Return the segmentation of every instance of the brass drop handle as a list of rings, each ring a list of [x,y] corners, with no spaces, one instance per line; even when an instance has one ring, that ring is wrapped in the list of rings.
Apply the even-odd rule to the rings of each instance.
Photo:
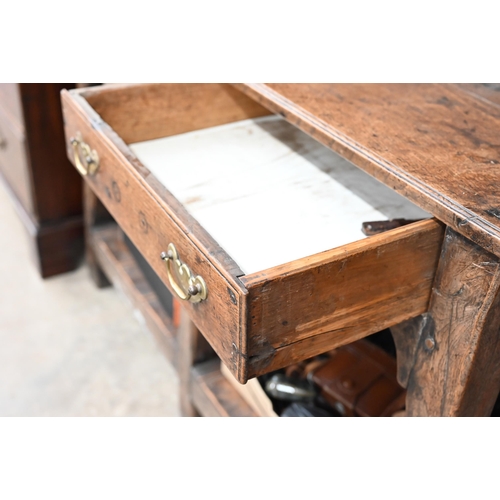
[[[201,302],[207,298],[207,288],[204,279],[200,276],[194,276],[192,272],[186,264],[182,263],[179,258],[178,253],[173,243],[169,243],[167,252],[162,252],[161,257],[166,263],[169,280],[172,287],[179,298],[194,303]]]
[[[94,175],[97,171],[99,167],[99,158],[97,152],[91,149],[89,145],[83,141],[80,133],[77,133],[76,137],[69,139],[73,149],[75,166],[82,176],[90,175]]]

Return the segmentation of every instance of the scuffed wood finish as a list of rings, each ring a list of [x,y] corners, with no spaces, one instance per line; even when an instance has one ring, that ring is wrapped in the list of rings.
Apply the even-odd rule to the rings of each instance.
[[[220,370],[220,362],[217,360],[212,360],[207,362],[193,367],[191,373],[191,381],[190,390],[192,394],[193,402],[198,411],[202,416],[209,417],[257,417],[259,416],[241,396],[226,378],[222,374]]]
[[[86,89],[81,93],[100,116],[105,117],[106,121],[126,143],[150,140],[246,119],[271,114],[268,110],[228,84],[144,84],[140,85],[108,85],[101,89]]]
[[[458,85],[415,84],[240,84],[239,88],[273,111],[281,114],[288,120],[442,221],[490,252],[500,255],[500,191],[491,187],[500,185],[500,142],[498,132],[500,128],[500,107],[492,103],[492,99],[482,99]]]
[[[249,378],[277,369],[364,337],[426,311],[439,255],[443,232],[442,226],[434,220],[425,220],[292,263],[240,278],[248,290],[248,332]]]
[[[193,404],[193,396],[191,388],[191,374],[192,366],[205,361],[216,356],[203,336],[191,320],[189,315],[185,308],[181,308],[180,323],[178,330],[178,356],[177,367],[179,379],[179,393],[181,412],[184,416],[198,416],[198,410]]]
[[[405,371],[407,380],[407,416],[489,416],[500,390],[500,296],[499,292],[500,278],[500,264],[498,258],[448,228],[446,233],[427,318],[421,322],[422,331],[411,334],[418,345],[406,347]]]
[[[394,341],[397,353],[397,378],[400,385],[406,388],[407,386],[416,352],[422,333],[427,325],[431,324],[430,316],[424,312],[424,314],[395,325],[390,328]]]
[[[240,381],[246,381],[245,325],[243,323],[245,302],[242,298],[246,292],[236,277],[240,272],[229,257],[189,215],[175,198],[151,176],[109,126],[101,120],[76,92],[71,97],[68,92],[63,92],[63,105],[66,122],[66,133],[68,140],[68,157],[72,159],[72,150],[68,139],[80,132],[84,140],[99,152],[100,166],[95,176],[87,176],[86,181],[104,205],[165,284],[170,286],[165,263],[160,257],[161,252],[166,251],[169,243],[174,243],[183,262],[187,263],[194,273],[203,277],[207,284],[208,299],[197,304],[185,303],[197,328],[203,331],[213,348]]]
[[[121,230],[114,224],[96,228],[91,231],[91,243],[94,249],[97,262],[117,290],[129,300],[135,310],[139,312],[149,330],[155,338],[160,349],[168,360],[175,366],[177,359],[177,349],[176,332],[171,320],[165,312],[153,290],[124,242]]]

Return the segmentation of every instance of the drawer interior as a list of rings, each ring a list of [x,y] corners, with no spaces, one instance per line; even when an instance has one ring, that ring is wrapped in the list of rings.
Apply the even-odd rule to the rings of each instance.
[[[112,85],[64,94],[67,140],[79,133],[100,154],[101,166],[96,175],[85,179],[165,284],[169,284],[165,263],[158,256],[173,241],[184,262],[206,281],[210,296],[205,302],[185,303],[191,318],[240,382],[364,337],[426,311],[443,236],[442,226],[433,220],[424,220],[365,239],[360,223],[395,218],[428,219],[430,215],[228,84],[150,84],[144,85]]]
[[[154,175],[186,208],[190,213],[232,258],[246,275],[252,274],[354,242],[364,238],[361,228],[363,222],[397,218],[420,219],[431,217],[427,213],[310,137],[277,115],[270,115],[157,139],[128,144],[139,159]]]

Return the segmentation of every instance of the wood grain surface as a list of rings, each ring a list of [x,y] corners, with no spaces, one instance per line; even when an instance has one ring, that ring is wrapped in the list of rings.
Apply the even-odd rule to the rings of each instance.
[[[222,374],[220,370],[220,362],[217,360],[212,360],[207,362],[193,367],[191,373],[191,384],[190,389],[193,399],[193,403],[201,415],[207,417],[257,417],[259,416],[242,397],[231,384]]]
[[[246,381],[246,325],[242,319],[247,317],[244,311],[246,303],[242,298],[246,291],[235,275],[242,274],[228,256],[189,215],[172,195],[151,176],[114,132],[88,105],[76,92],[71,95],[67,92],[62,93],[66,127],[68,158],[74,158],[69,141],[79,131],[87,143],[100,154],[100,167],[95,176],[85,178],[87,183],[165,284],[170,287],[166,266],[160,257],[161,252],[166,251],[169,243],[174,243],[183,262],[187,263],[194,274],[202,276],[207,283],[208,295],[206,300],[196,304],[185,303],[195,324],[204,334],[219,356],[241,382]]]
[[[499,333],[500,319],[500,264],[499,259],[452,230],[447,228],[428,313],[420,323],[421,331],[412,334],[413,340],[405,346],[400,344],[398,357],[402,348],[407,350],[402,360],[406,365],[403,371],[407,384],[407,416],[489,416],[500,390],[500,337]]]
[[[114,222],[112,217],[87,183],[83,183],[83,200],[84,222],[85,246],[85,260],[90,272],[90,275],[95,285],[99,288],[109,287],[111,283],[99,264],[94,243],[93,231],[103,226],[105,227]]]
[[[477,91],[471,92],[461,86],[448,84],[239,84],[239,88],[274,112],[278,112],[288,120],[442,221],[490,252],[500,255],[500,177],[500,108],[491,95],[499,89],[491,90],[489,98],[480,98]]]
[[[443,226],[433,220],[425,220],[390,231],[326,252],[263,272],[242,277],[241,280],[248,289],[248,335],[249,377],[280,368],[366,336],[425,312],[427,308],[442,241]]]
[[[199,409],[194,403],[194,395],[192,389],[192,370],[193,366],[207,361],[210,359],[217,359],[215,354],[206,340],[191,320],[189,314],[185,308],[182,308],[180,312],[180,323],[177,331],[178,343],[178,358],[176,363],[179,379],[179,396],[181,413],[185,416],[199,416]]]
[[[82,91],[82,95],[126,143],[150,140],[255,117],[267,115],[271,112],[228,84],[120,84],[118,85],[107,85],[101,88],[89,88]]]

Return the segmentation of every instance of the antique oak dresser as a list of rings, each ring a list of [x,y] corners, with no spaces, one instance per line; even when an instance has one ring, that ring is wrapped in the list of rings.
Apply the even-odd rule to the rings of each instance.
[[[102,285],[109,279],[129,296],[179,372],[183,412],[188,415],[253,415],[222,377],[213,352],[240,383],[391,327],[397,350],[399,383],[407,388],[406,415],[411,416],[489,415],[500,389],[499,293],[500,275],[500,140],[500,93],[489,85],[249,84],[135,84],[62,91],[67,155],[85,180],[85,223],[88,240],[87,256],[97,282]],[[132,256],[134,251],[182,305],[180,318],[168,317]],[[404,216],[415,222],[365,238],[358,229],[363,221],[391,219]]]

